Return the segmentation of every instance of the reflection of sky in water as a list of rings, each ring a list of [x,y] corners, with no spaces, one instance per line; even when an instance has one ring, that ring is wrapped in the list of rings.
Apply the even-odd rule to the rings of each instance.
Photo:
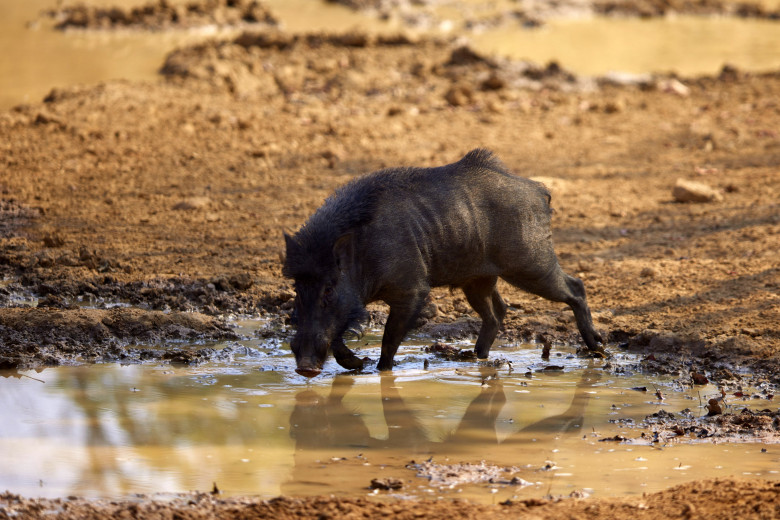
[[[497,371],[471,362],[452,363],[430,357],[411,341],[399,353],[400,364],[391,377],[372,372],[355,376],[341,374],[332,360],[327,363],[325,375],[309,381],[294,373],[290,350],[275,345],[264,355],[237,355],[233,360],[193,367],[148,364],[124,366],[113,364],[49,369],[30,375],[46,381],[9,377],[0,379],[0,488],[33,496],[119,496],[139,492],[209,490],[215,481],[224,492],[257,495],[343,493],[363,495],[372,477],[393,476],[410,481],[404,493],[429,496],[435,492],[405,467],[412,459],[496,464],[523,468],[520,478],[541,484],[522,489],[500,489],[497,497],[542,495],[554,484],[553,492],[567,493],[576,488],[591,487],[600,495],[638,493],[694,478],[749,474],[774,478],[780,452],[777,447],[745,444],[665,447],[598,442],[619,432],[634,438],[639,433],[609,420],[631,418],[637,422],[660,408],[675,413],[687,407],[700,415],[699,398],[717,392],[712,386],[678,390],[667,380],[651,380],[645,375],[614,376],[599,369],[603,362],[580,359],[554,350],[549,362],[540,359],[540,349],[517,345],[495,346],[490,358],[511,360]],[[485,501],[494,499],[484,484],[457,494]],[[360,344],[364,354],[376,358],[379,347]],[[653,398],[654,384],[668,396],[662,404]],[[551,459],[559,468],[551,472],[538,472]],[[261,339],[243,342],[248,348],[262,347]],[[550,364],[564,367],[563,371],[541,371]],[[648,393],[630,390],[636,386],[648,386]],[[619,357],[612,363],[631,363],[631,359]],[[423,370],[424,359],[430,359],[429,370]]]

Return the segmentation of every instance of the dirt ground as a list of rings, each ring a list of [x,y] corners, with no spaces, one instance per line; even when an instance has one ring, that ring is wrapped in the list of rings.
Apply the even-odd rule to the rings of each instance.
[[[160,83],[115,82],[54,90],[40,103],[18,106],[0,115],[0,368],[15,370],[104,360],[151,359],[198,362],[220,354],[209,347],[137,347],[177,339],[217,340],[236,336],[224,320],[232,314],[265,314],[284,322],[294,292],[282,275],[283,231],[295,231],[333,189],[358,175],[393,165],[433,166],[453,162],[474,147],[489,147],[516,173],[544,181],[553,193],[555,243],[563,269],[583,279],[597,326],[609,339],[608,349],[641,352],[644,370],[676,374],[684,382],[700,374],[733,393],[743,384],[763,386],[769,408],[780,380],[780,266],[780,72],[748,73],[726,66],[717,77],[689,78],[661,76],[635,81],[576,77],[556,65],[534,65],[484,57],[454,42],[402,36],[290,35],[267,29],[222,42],[210,42],[173,52],[162,66]],[[431,517],[626,518],[712,517],[769,518],[778,515],[778,485],[763,481],[700,481],[641,498],[521,502],[487,507],[460,502],[388,502],[341,498],[221,499],[202,494],[164,502],[142,499],[118,502],[28,499],[7,495],[0,497],[0,518],[139,516],[146,518],[420,516]],[[499,288],[511,307],[500,339],[579,343],[571,311],[504,285]],[[474,315],[459,292],[434,291],[435,310],[426,325],[473,332]],[[704,184],[686,191],[678,180]],[[380,322],[384,307],[376,305],[373,314]]]
[[[780,483],[733,480],[705,480],[682,485],[660,492],[634,498],[603,500],[575,499],[532,499],[495,505],[480,505],[461,500],[450,502],[424,501],[389,501],[360,498],[319,497],[309,498],[281,497],[265,501],[249,498],[234,498],[222,499],[206,493],[186,495],[173,499],[142,497],[132,501],[89,501],[72,497],[50,500],[33,500],[6,493],[0,496],[0,518],[24,520],[42,518],[85,520],[106,518],[183,519],[205,519],[220,518],[253,519],[341,518],[348,519],[392,517],[402,519],[425,518],[447,518],[470,519],[484,518],[507,519],[585,519],[622,520],[629,517],[644,520],[679,518],[701,518],[730,520],[736,518],[776,518],[780,512]]]

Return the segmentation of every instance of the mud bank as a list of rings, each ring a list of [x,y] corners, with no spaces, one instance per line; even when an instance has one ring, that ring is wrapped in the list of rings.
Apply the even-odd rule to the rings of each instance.
[[[153,359],[171,360],[182,363],[198,363],[220,355],[214,349],[196,346],[204,343],[236,338],[235,334],[222,321],[197,313],[168,313],[121,308],[108,310],[88,309],[17,308],[4,310],[0,317],[0,369],[24,369],[65,364],[114,361],[129,362]],[[173,340],[184,344],[170,345]]]
[[[565,515],[571,518],[623,519],[629,516],[640,519],[685,518],[695,514],[704,514],[714,519],[746,518],[769,518],[777,515],[780,486],[772,482],[746,482],[738,480],[711,480],[690,483],[661,492],[633,498],[594,501],[571,498],[551,498],[533,499],[491,506],[473,504],[465,501],[391,501],[363,498],[354,499],[330,497],[296,498],[282,497],[266,501],[249,498],[222,498],[208,493],[193,493],[171,498],[143,496],[131,501],[89,501],[75,497],[51,500],[26,498],[7,493],[0,496],[0,513],[4,518],[33,519],[41,517],[63,519],[92,519],[130,515],[153,519],[168,518],[172,515],[196,519],[228,518],[321,518],[325,515],[342,518],[378,517],[391,515],[397,518],[473,518],[489,516],[493,518],[515,518],[529,516],[542,519],[555,519]]]

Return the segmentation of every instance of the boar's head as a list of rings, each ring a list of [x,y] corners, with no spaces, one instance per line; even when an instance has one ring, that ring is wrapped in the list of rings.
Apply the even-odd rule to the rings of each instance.
[[[349,233],[342,235],[332,243],[316,243],[303,230],[292,237],[285,233],[286,249],[286,258],[283,270],[285,276],[293,279],[296,292],[293,315],[296,332],[291,342],[291,349],[295,356],[298,374],[313,378],[320,373],[332,343],[339,340],[348,327],[363,319],[365,312],[355,279],[353,256],[353,235]]]

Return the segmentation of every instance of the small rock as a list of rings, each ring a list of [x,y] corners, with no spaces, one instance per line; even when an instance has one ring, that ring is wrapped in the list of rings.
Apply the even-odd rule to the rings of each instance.
[[[722,201],[722,195],[716,190],[705,184],[693,181],[689,181],[684,179],[678,179],[672,191],[672,194],[676,202],[692,202],[699,203],[703,202]]]
[[[652,278],[656,276],[658,272],[654,269],[650,267],[646,267],[642,269],[640,273],[640,277],[647,278]]]
[[[677,79],[666,79],[658,82],[657,87],[661,91],[675,94],[682,97],[687,97],[690,93],[690,88],[685,85]]]

